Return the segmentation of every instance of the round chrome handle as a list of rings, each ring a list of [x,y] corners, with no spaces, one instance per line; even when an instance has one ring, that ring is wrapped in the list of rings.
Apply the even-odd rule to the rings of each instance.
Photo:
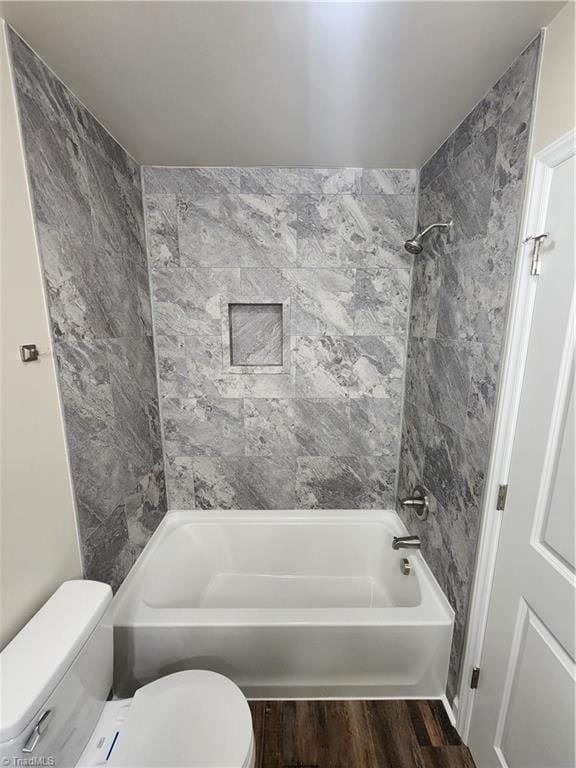
[[[420,484],[413,487],[412,495],[400,501],[403,507],[414,509],[416,516],[420,521],[424,521],[428,518],[429,510],[428,497],[424,488]]]

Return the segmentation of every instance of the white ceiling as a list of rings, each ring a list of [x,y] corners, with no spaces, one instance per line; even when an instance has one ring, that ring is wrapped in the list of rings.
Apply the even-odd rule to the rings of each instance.
[[[140,2],[0,2],[0,12],[137,160],[150,165],[283,165],[420,167],[535,35],[560,9],[565,2],[232,2]]]

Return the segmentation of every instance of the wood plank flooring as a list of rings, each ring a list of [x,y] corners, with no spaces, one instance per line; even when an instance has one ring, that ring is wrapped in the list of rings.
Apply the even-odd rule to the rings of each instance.
[[[440,701],[255,701],[250,703],[253,719],[257,750],[256,768],[475,768],[468,748],[462,744],[457,732],[451,725]]]

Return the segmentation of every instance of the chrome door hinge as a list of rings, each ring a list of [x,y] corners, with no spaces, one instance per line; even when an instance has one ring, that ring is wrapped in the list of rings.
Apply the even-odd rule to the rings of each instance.
[[[526,237],[522,242],[526,243],[533,240],[533,247],[531,261],[530,275],[537,276],[540,274],[540,248],[543,240],[548,237],[548,233],[543,233],[539,235]]]
[[[474,690],[478,688],[478,684],[480,675],[480,668],[478,667],[474,667],[472,671],[470,683],[470,688]]]
[[[498,489],[498,493],[496,505],[496,510],[501,511],[505,509],[508,488],[508,484],[501,484]]]

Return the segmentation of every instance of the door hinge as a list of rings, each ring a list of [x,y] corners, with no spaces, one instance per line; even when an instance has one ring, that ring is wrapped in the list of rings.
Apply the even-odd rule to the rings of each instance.
[[[470,683],[470,688],[474,690],[478,688],[478,684],[480,675],[480,668],[478,667],[474,667],[472,671]]]
[[[498,489],[498,493],[496,505],[496,510],[501,511],[505,509],[508,488],[508,484],[501,484]]]

